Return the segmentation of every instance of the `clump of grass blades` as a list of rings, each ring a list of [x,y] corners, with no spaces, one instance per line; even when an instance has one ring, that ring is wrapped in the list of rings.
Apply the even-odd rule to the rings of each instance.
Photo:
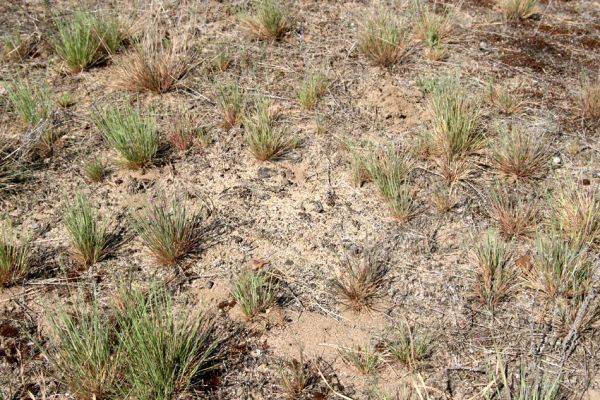
[[[15,152],[15,143],[5,138],[0,138],[0,194],[11,191],[19,187],[19,184],[23,183],[30,177],[29,165],[20,161]]]
[[[476,270],[474,276],[474,294],[476,299],[486,306],[492,311],[510,294],[515,282],[515,270],[512,264],[512,253],[508,245],[501,240],[495,230],[489,229],[481,235],[480,239],[475,242],[472,251],[473,259],[476,266]]]
[[[533,262],[533,270],[529,280],[533,286],[543,292],[550,300],[558,297],[571,298],[583,296],[589,286],[593,271],[591,262],[585,248],[579,244],[569,243],[553,232],[540,235],[536,240],[536,250]]]
[[[550,199],[551,217],[551,224],[564,238],[572,243],[587,245],[596,245],[600,244],[600,199],[596,190],[592,189],[579,188],[573,185],[569,185],[558,190]]]
[[[344,349],[340,350],[340,356],[346,363],[357,368],[362,374],[369,375],[374,373],[380,369],[384,361],[384,357],[376,346],[368,344],[364,347],[358,346],[352,349]]]
[[[480,116],[479,105],[469,98],[457,77],[447,77],[432,91],[429,103],[431,114],[431,133],[432,149],[437,156],[449,162],[467,156],[480,148],[483,143],[483,135],[479,125]]]
[[[123,39],[123,34],[120,23],[116,17],[84,10],[79,10],[66,17],[57,19],[56,24],[57,32],[52,41],[55,51],[73,73],[77,73],[98,63],[117,50]]]
[[[304,362],[304,359],[301,353],[300,360],[294,359],[284,364],[279,372],[279,385],[281,394],[285,399],[292,400],[297,400],[304,399],[304,397],[311,385],[315,384],[315,371],[312,363],[308,362]]]
[[[252,115],[246,118],[244,123],[247,134],[247,141],[251,152],[258,160],[263,161],[278,157],[296,146],[296,141],[288,137],[287,133],[275,126],[276,115],[272,110],[270,102],[260,97],[256,99],[254,111]]]
[[[348,259],[344,264],[344,267],[340,274],[332,281],[333,287],[342,304],[357,312],[374,309],[376,301],[381,298],[385,279],[388,269],[387,264],[379,260],[374,255],[368,254],[361,259],[356,261]]]
[[[171,297],[163,287],[152,288],[147,295],[136,289],[125,297],[125,310],[117,317],[122,330],[119,336],[120,351],[123,355],[123,375],[126,385],[120,386],[122,398],[130,397],[142,400],[169,400],[191,389],[197,388],[201,381],[202,374],[212,368],[222,340],[216,336],[211,319],[202,313],[190,316],[186,313],[175,312]]]
[[[68,108],[74,105],[75,101],[72,94],[68,92],[64,92],[59,95],[58,96],[56,100],[57,104],[61,107],[64,108]]]
[[[6,59],[11,60],[22,60],[33,54],[35,50],[34,39],[30,36],[23,36],[20,30],[17,30],[12,32],[8,32],[1,37],[1,41],[3,49],[3,54]]]
[[[401,222],[406,222],[413,216],[416,210],[413,196],[409,188],[406,184],[409,176],[413,168],[413,159],[407,154],[388,149],[377,154],[371,153],[367,157],[365,162],[366,168],[370,177],[376,184],[380,192],[387,201],[394,216]]]
[[[359,40],[359,47],[363,54],[370,60],[376,64],[386,67],[388,67],[398,62],[400,58],[406,54],[409,45],[407,29],[400,23],[391,18],[387,12],[382,11],[369,17],[363,22]]]
[[[221,113],[223,122],[221,123],[225,129],[230,129],[238,124],[243,112],[243,107],[244,107],[242,94],[237,83],[232,83],[228,84],[220,84],[217,86],[218,94],[216,103]]]
[[[178,83],[191,69],[191,59],[193,55],[190,48],[188,35],[184,34],[168,38],[165,32],[158,28],[150,28],[120,64],[121,78],[121,84],[128,89],[134,91],[149,91],[157,93],[165,93],[175,88]]]
[[[317,71],[309,74],[303,81],[297,91],[297,97],[301,105],[305,108],[309,110],[314,108],[319,100],[325,93],[329,85],[328,77],[324,73]]]
[[[170,205],[164,198],[149,205],[142,210],[131,214],[131,224],[140,237],[143,243],[149,251],[161,265],[174,265],[181,259],[190,253],[197,250],[202,240],[202,220],[200,214],[191,214],[181,200],[173,198]]]
[[[453,28],[452,19],[453,15],[447,11],[443,14],[438,14],[433,11],[430,6],[422,4],[420,0],[416,0],[414,3],[414,8],[415,30],[419,38],[424,41],[427,41],[433,32],[438,39],[439,40],[445,39],[451,33]]]
[[[435,61],[444,59],[447,55],[447,51],[446,47],[443,43],[444,39],[451,33],[452,27],[452,16],[448,13],[441,15],[432,11],[430,7],[422,5],[419,1],[415,1],[415,29],[419,38],[424,42],[426,49],[426,54],[428,58]]]
[[[156,156],[159,149],[160,138],[156,126],[156,119],[150,115],[142,115],[139,108],[137,110],[131,105],[126,102],[122,107],[112,105],[108,106],[97,112],[94,118],[94,122],[110,146],[117,150],[124,160],[127,167],[133,169],[137,169],[151,164]]]
[[[510,373],[507,364],[502,360],[502,356],[499,356],[494,368],[489,371],[488,376],[488,382],[481,394],[483,399],[488,400],[496,398],[512,398],[520,400],[558,400],[566,398],[561,389],[562,378],[561,374],[545,374],[541,370],[537,371],[526,367],[524,362],[522,362],[518,373]],[[518,381],[514,378],[518,376]]]
[[[28,83],[22,80],[14,80],[7,88],[8,99],[12,107],[19,116],[23,122],[32,126],[36,126],[41,122],[48,117],[51,107],[50,95],[45,87],[33,87]]]
[[[507,186],[503,185],[498,185],[490,187],[488,195],[489,207],[488,214],[495,222],[501,235],[506,239],[518,237],[528,237],[533,233],[538,219],[538,211],[535,205],[531,199],[524,199],[510,192]]]
[[[105,176],[105,167],[102,161],[98,158],[94,158],[85,162],[82,167],[82,170],[86,178],[91,182],[99,182],[103,180]]]
[[[432,337],[415,332],[415,329],[410,327],[407,323],[403,323],[398,329],[394,339],[386,341],[386,347],[391,356],[403,364],[412,369],[417,368],[426,358],[430,356],[432,349]]]
[[[515,21],[524,20],[529,18],[535,13],[538,1],[536,0],[500,0],[500,6],[502,9],[506,18]]]
[[[240,273],[233,285],[231,290],[231,294],[239,305],[244,314],[249,318],[253,318],[272,307],[275,303],[275,288],[272,277],[262,271],[255,271],[246,269]]]
[[[121,354],[117,353],[118,344],[114,339],[115,331],[109,320],[108,316],[101,310],[99,303],[95,297],[92,304],[87,308],[79,301],[72,310],[66,311],[62,305],[57,308],[53,306],[49,315],[50,338],[48,348],[45,352],[55,375],[67,386],[72,394],[81,399],[105,399],[113,396],[117,385],[121,360]]]
[[[488,102],[497,107],[501,112],[505,114],[510,115],[514,114],[520,111],[522,107],[522,103],[517,96],[512,93],[509,89],[500,87],[491,83],[488,88],[486,97]]]
[[[600,119],[600,73],[595,79],[583,78],[581,86],[581,92],[579,100],[583,117],[590,120],[596,120]]]
[[[526,181],[543,177],[548,165],[549,158],[549,154],[547,146],[542,138],[538,138],[527,134],[521,130],[515,127],[503,131],[496,146],[493,146],[491,155],[494,165],[498,171],[514,180]]]
[[[71,244],[75,257],[82,265],[87,266],[91,265],[102,259],[106,254],[108,250],[108,239],[106,231],[104,227],[100,226],[96,220],[96,216],[88,199],[85,195],[79,194],[67,210],[64,216],[64,223],[71,237]]]
[[[261,40],[271,40],[273,41],[281,39],[284,34],[290,29],[290,22],[286,11],[279,1],[275,0],[259,0],[255,2],[256,6],[253,15],[246,15],[241,18],[241,21],[247,31],[254,37]]]
[[[189,150],[194,144],[195,140],[198,136],[198,130],[192,117],[189,113],[181,112],[177,112],[171,117],[170,130],[167,139],[173,147],[182,152]]]
[[[29,269],[29,263],[31,252],[31,244],[29,240],[25,238],[19,240],[14,234],[12,230],[12,226],[8,225],[1,228],[0,233],[0,287],[5,286],[9,286],[25,276]]]
[[[230,66],[232,61],[229,48],[224,45],[220,45],[215,51],[213,57],[211,61],[211,65],[212,69],[217,71],[224,72]]]

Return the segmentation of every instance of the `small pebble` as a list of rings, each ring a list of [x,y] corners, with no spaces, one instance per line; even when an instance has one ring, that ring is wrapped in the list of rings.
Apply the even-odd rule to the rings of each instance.
[[[562,161],[560,157],[556,156],[552,158],[553,165],[557,166],[561,165]]]

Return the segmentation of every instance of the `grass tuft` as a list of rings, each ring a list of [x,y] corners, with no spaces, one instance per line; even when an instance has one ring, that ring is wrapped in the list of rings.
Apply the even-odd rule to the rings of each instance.
[[[49,347],[46,353],[53,371],[77,398],[84,399],[101,399],[110,398],[115,393],[121,358],[117,352],[118,344],[114,342],[113,333],[107,316],[101,311],[99,301],[95,298],[89,307],[84,306],[81,301],[77,302],[72,310],[66,311],[63,306],[57,307],[53,306],[49,315],[50,338]]]
[[[399,328],[394,339],[386,342],[386,348],[392,357],[411,369],[417,368],[426,358],[430,356],[432,349],[432,337],[418,333],[405,322]]]
[[[581,93],[579,99],[580,104],[583,117],[590,120],[596,120],[600,119],[600,73],[595,79],[583,78],[581,85]]]
[[[324,95],[327,90],[329,82],[327,77],[323,72],[317,71],[309,74],[303,81],[297,90],[297,97],[300,103],[305,109],[313,110],[320,98]]]
[[[201,313],[178,312],[174,308],[171,296],[163,286],[155,286],[145,293],[136,288],[123,293],[121,305],[108,309],[101,308],[99,299],[95,296],[89,308],[79,300],[69,312],[61,307],[49,315],[50,327],[50,344],[46,353],[56,376],[67,385],[72,394],[81,399],[116,399],[133,398],[141,400],[170,400],[199,387],[203,373],[212,367],[222,339],[217,336],[210,318]]]
[[[474,279],[474,294],[476,299],[493,311],[499,303],[505,299],[511,292],[515,278],[515,271],[512,265],[512,253],[507,244],[502,241],[494,230],[489,229],[481,235],[480,239],[474,244],[472,252],[473,257],[476,268]]]
[[[402,23],[395,21],[388,12],[380,11],[379,13],[367,17],[363,23],[359,38],[359,47],[362,52],[369,60],[378,65],[388,67],[398,62],[408,51],[408,33],[406,28]]]
[[[393,150],[386,150],[376,154],[371,153],[365,161],[367,170],[370,177],[376,184],[380,192],[387,201],[393,215],[402,223],[407,222],[416,212],[413,195],[406,183],[413,168],[413,161],[410,155]]]
[[[486,97],[487,101],[498,108],[500,112],[507,115],[511,115],[516,113],[520,111],[523,107],[523,103],[519,100],[517,96],[512,93],[509,89],[501,87],[492,83],[490,83],[487,90]]]
[[[414,17],[415,21],[415,29],[418,37],[425,44],[425,53],[428,58],[433,61],[437,61],[445,59],[448,54],[444,41],[449,35],[453,29],[452,16],[449,12],[442,15],[434,13],[429,6],[421,4],[418,0],[415,3]]]
[[[174,89],[180,80],[184,78],[191,68],[191,60],[193,56],[189,47],[189,37],[185,34],[168,37],[161,29],[154,27],[147,31],[141,39],[123,59],[120,64],[120,83],[126,88],[132,91],[148,91],[158,93],[164,93]]]
[[[293,359],[285,364],[279,371],[279,382],[280,392],[284,399],[291,400],[299,400],[304,399],[308,390],[316,381],[316,377],[314,364],[310,362],[305,362],[302,353],[300,356],[300,360]]]
[[[557,190],[550,200],[551,216],[551,224],[565,239],[574,244],[591,245],[596,245],[600,244],[600,199],[596,190],[576,187],[575,185],[568,185]]]
[[[85,162],[82,167],[82,170],[87,180],[95,183],[100,182],[104,179],[105,175],[105,167],[102,161],[98,158],[94,158]]]
[[[135,109],[133,106],[126,102],[121,108],[114,105],[110,105],[98,111],[94,118],[94,122],[110,146],[117,150],[124,160],[125,165],[131,169],[138,169],[150,165],[155,158],[159,149],[159,135],[156,126],[156,121],[154,117],[150,115],[142,115],[139,108]]]
[[[22,80],[16,80],[6,87],[9,101],[13,109],[19,116],[23,122],[31,126],[36,126],[50,115],[51,103],[50,96],[46,87],[34,87]]]
[[[275,126],[276,114],[272,111],[271,103],[261,97],[257,97],[252,115],[246,118],[244,123],[247,134],[247,140],[250,151],[257,160],[263,161],[278,157],[297,146],[297,142],[288,136],[286,132],[280,129]]]
[[[88,266],[93,264],[102,259],[106,254],[108,250],[108,240],[105,228],[100,226],[96,220],[96,216],[87,197],[82,194],[78,194],[74,202],[67,210],[63,218],[65,226],[71,237],[71,244],[76,259],[84,266]]]
[[[479,149],[483,143],[483,135],[479,124],[480,116],[479,105],[469,98],[457,77],[445,77],[432,92],[429,104],[431,115],[431,139],[432,149],[437,156],[448,161],[459,159],[468,155]]]
[[[362,373],[366,375],[371,375],[380,369],[383,364],[384,358],[380,351],[377,347],[369,344],[363,347],[359,346],[352,349],[346,349],[340,350],[340,355],[343,361],[356,368]]]
[[[146,208],[131,215],[131,224],[140,237],[145,246],[161,265],[174,265],[188,254],[198,249],[202,238],[201,232],[202,222],[200,214],[191,214],[181,200],[173,198],[170,205],[164,198],[150,204]]]
[[[255,9],[253,15],[244,15],[241,19],[242,24],[250,35],[259,40],[268,40],[275,41],[281,39],[286,32],[290,29],[290,22],[286,10],[278,0],[257,0],[255,3]]]
[[[4,57],[8,60],[21,61],[34,54],[35,52],[35,41],[32,36],[24,36],[19,29],[14,31],[5,33],[0,39],[3,50],[2,52]]]
[[[25,276],[29,269],[29,263],[31,252],[31,244],[29,240],[24,238],[19,240],[13,232],[11,225],[1,227],[0,234],[0,287],[9,286]]]
[[[509,20],[513,21],[517,21],[524,20],[529,18],[535,14],[538,1],[536,0],[500,0],[500,6],[504,13],[505,17]]]
[[[72,73],[78,73],[100,62],[113,53],[118,49],[123,39],[122,27],[116,17],[84,10],[79,10],[66,17],[57,19],[56,24],[57,32],[51,41],[56,52]]]
[[[522,237],[528,237],[534,232],[538,218],[538,212],[536,206],[531,199],[523,199],[510,192],[507,186],[503,185],[498,185],[490,187],[488,195],[489,207],[488,214],[495,222],[501,235],[506,239]]]
[[[546,144],[542,138],[538,138],[528,134],[517,128],[512,127],[509,129],[504,130],[496,145],[492,147],[492,152],[491,156],[495,167],[501,173],[516,181],[526,181],[536,179],[543,177],[548,166],[549,158],[549,152]]]
[[[228,84],[220,84],[217,86],[218,92],[217,100],[216,102],[222,116],[222,126],[226,129],[231,129],[239,123],[243,112],[244,103],[241,91],[237,83],[230,83]]]
[[[170,130],[167,136],[167,139],[171,145],[179,151],[184,152],[190,149],[194,144],[196,139],[199,136],[198,131],[192,116],[188,113],[181,112],[177,112],[170,118]]]
[[[271,277],[262,271],[255,271],[246,269],[238,276],[231,289],[231,293],[245,315],[249,318],[253,318],[272,307],[275,303],[274,285]]]
[[[374,309],[376,301],[383,296],[383,288],[385,277],[388,271],[387,265],[383,262],[375,258],[373,254],[369,254],[357,261],[349,260],[344,264],[344,268],[338,276],[332,281],[333,287],[338,297],[343,304],[352,310],[358,312]]]
[[[120,388],[122,398],[133,398],[143,400],[170,400],[197,387],[202,383],[201,375],[213,367],[221,339],[216,337],[211,318],[201,313],[190,316],[188,311],[178,313],[174,308],[171,296],[165,289],[158,287],[145,294],[138,290],[132,291],[125,299],[126,308],[119,316],[118,320],[122,330],[119,336],[120,348],[123,355],[123,371],[124,381],[128,383]]]

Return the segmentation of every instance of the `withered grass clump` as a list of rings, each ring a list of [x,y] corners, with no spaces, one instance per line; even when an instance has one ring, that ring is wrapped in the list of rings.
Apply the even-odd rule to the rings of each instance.
[[[245,29],[254,37],[261,40],[270,40],[275,41],[281,39],[286,32],[290,29],[290,21],[287,10],[283,6],[278,0],[257,0],[255,3],[255,9],[253,15],[245,15],[241,17],[241,21]]]
[[[534,232],[538,218],[539,212],[537,206],[533,200],[521,197],[509,190],[507,186],[503,185],[495,185],[490,188],[488,192],[489,209],[488,214],[494,221],[501,235],[506,239],[522,237],[528,237]]]
[[[1,44],[2,42],[2,51],[3,55],[7,60],[18,61],[26,59],[34,54],[36,49],[35,43],[36,41],[32,35],[24,35],[19,28],[11,32],[6,32],[0,39]]]
[[[202,219],[200,214],[192,214],[179,198],[175,198],[169,203],[165,198],[161,198],[139,211],[132,213],[130,218],[132,226],[141,239],[143,244],[161,265],[170,266],[174,265],[185,256],[199,248],[202,238]]]
[[[513,180],[518,181],[525,181],[542,178],[547,169],[549,162],[549,152],[546,144],[543,138],[534,136],[523,131],[517,128],[513,128],[503,130],[500,137],[495,146],[491,146],[491,155],[495,168],[501,173]]]
[[[410,47],[408,29],[403,22],[399,22],[393,19],[388,12],[380,11],[368,17],[362,22],[359,40],[359,47],[362,52],[369,60],[378,65],[388,67],[399,61],[408,51]]]
[[[550,198],[550,208],[552,212],[550,217],[552,226],[566,239],[572,243],[590,245],[596,245],[600,244],[600,197],[597,190],[580,187],[571,184],[558,189]]]
[[[581,85],[581,92],[579,100],[583,117],[590,120],[600,120],[600,73],[594,79],[584,78]]]
[[[489,103],[496,106],[501,113],[508,115],[514,114],[520,111],[523,107],[523,103],[519,99],[509,88],[501,87],[492,83],[490,83],[487,90],[486,99]]]
[[[504,13],[505,17],[509,20],[516,21],[524,20],[530,18],[536,11],[538,0],[500,0],[499,4]]]
[[[301,352],[300,360],[294,359],[286,363],[280,368],[279,375],[279,384],[281,395],[288,400],[298,400],[303,399],[317,379],[314,362],[305,362]]]
[[[369,254],[358,260],[347,260],[339,274],[332,282],[335,291],[338,297],[343,304],[352,310],[357,312],[374,309],[377,300],[383,296],[383,287],[388,270],[388,266],[382,261],[377,259],[374,255]]]
[[[415,30],[419,39],[425,44],[425,53],[428,59],[435,61],[439,61],[445,59],[448,54],[447,48],[445,44],[445,40],[451,33],[454,25],[453,21],[454,15],[446,11],[444,14],[437,14],[429,6],[421,4],[422,3],[416,0],[414,10]]]
[[[133,91],[148,91],[158,93],[165,93],[175,88],[179,82],[192,69],[192,59],[194,55],[189,43],[189,36],[184,33],[168,37],[164,31],[157,25],[149,28],[139,41],[120,63],[120,82],[123,87]]]
[[[474,276],[474,295],[479,301],[493,311],[497,305],[509,295],[515,282],[516,272],[512,262],[512,253],[507,244],[502,241],[494,230],[488,230],[481,235],[481,238],[474,244],[472,252],[474,261],[476,268]]]
[[[106,173],[104,163],[98,158],[94,158],[85,162],[82,167],[83,172],[88,181],[96,183],[101,182],[104,178]]]

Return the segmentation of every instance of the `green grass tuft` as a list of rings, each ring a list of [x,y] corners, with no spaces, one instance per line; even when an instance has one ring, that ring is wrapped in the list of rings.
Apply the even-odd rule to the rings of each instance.
[[[255,103],[255,107],[252,115],[246,118],[244,123],[247,134],[247,141],[251,152],[257,160],[263,161],[278,157],[295,147],[298,143],[288,136],[286,132],[275,126],[276,115],[273,111],[270,102],[259,96]]]
[[[254,14],[242,16],[241,21],[246,30],[254,37],[261,40],[271,40],[273,41],[281,39],[284,34],[290,29],[290,21],[286,10],[278,0],[257,0],[255,3],[255,9]]]
[[[359,38],[359,47],[362,52],[369,60],[378,65],[388,67],[398,62],[401,57],[405,55],[408,50],[408,33],[406,27],[392,18],[388,12],[380,11],[378,14],[367,17],[363,23]]]
[[[244,270],[238,276],[231,289],[231,294],[239,305],[241,309],[248,318],[253,318],[270,308],[275,304],[275,287],[272,278],[263,271]]]
[[[117,50],[123,39],[122,27],[116,17],[84,10],[79,10],[66,17],[57,19],[56,24],[57,32],[52,40],[53,48],[72,73],[77,73],[96,64]]]
[[[301,105],[305,108],[309,110],[314,108],[319,100],[325,93],[329,85],[328,77],[324,73],[317,71],[309,74],[303,81],[297,90],[297,97]]]
[[[93,264],[102,259],[106,254],[108,250],[108,239],[106,231],[96,220],[96,216],[88,199],[85,195],[78,194],[74,202],[67,210],[64,216],[64,223],[71,237],[71,243],[76,259],[84,266],[88,266]]]
[[[145,246],[161,265],[174,265],[185,256],[199,247],[201,239],[202,221],[199,214],[191,214],[182,202],[175,197],[170,204],[164,199],[155,202],[144,209],[131,215],[131,224],[140,237]]]
[[[0,233],[0,287],[5,286],[9,286],[25,276],[29,270],[30,263],[29,263],[31,252],[31,244],[29,240],[24,238],[19,240],[13,232],[11,224],[1,228]]]
[[[50,115],[51,103],[50,96],[46,87],[42,86],[38,87],[34,87],[22,80],[15,80],[7,87],[8,99],[13,109],[19,116],[23,122],[31,126],[36,126]]]
[[[138,169],[150,165],[154,160],[159,150],[160,138],[157,129],[155,117],[148,114],[145,115],[141,114],[140,109],[136,109],[126,102],[122,107],[111,105],[104,108],[97,113],[94,118],[94,122],[103,135],[108,144],[120,153],[127,167],[133,169]]]

